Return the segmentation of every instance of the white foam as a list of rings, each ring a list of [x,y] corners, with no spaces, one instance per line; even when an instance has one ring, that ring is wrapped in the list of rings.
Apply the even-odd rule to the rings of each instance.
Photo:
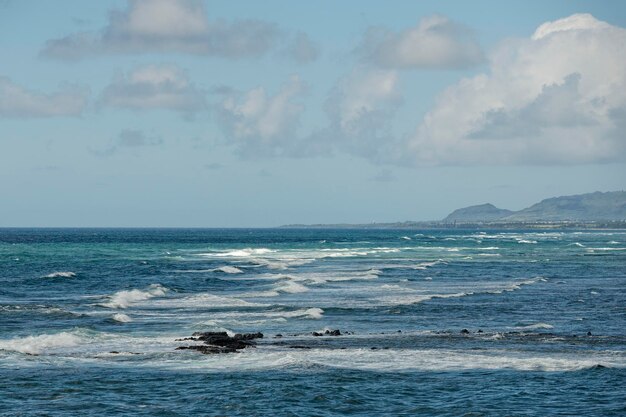
[[[308,292],[309,288],[304,285],[298,283],[294,281],[283,281],[276,287],[276,291],[280,292],[289,293],[301,293]]]
[[[428,268],[436,265],[440,263],[444,263],[445,262],[441,259],[439,259],[435,261],[423,262],[418,264],[414,266],[413,265],[413,269],[420,270],[424,270]]]
[[[218,268],[217,268],[213,271],[217,271],[229,274],[239,274],[244,272],[240,269],[236,267],[230,266],[223,266]]]
[[[247,349],[237,355],[211,355],[198,360],[196,355],[180,355],[180,360],[157,364],[158,367],[167,366],[176,369],[199,369],[218,372],[235,369],[242,370],[277,369],[298,367],[306,369],[312,366],[343,369],[350,369],[383,372],[421,371],[497,370],[508,369],[527,371],[565,372],[591,368],[599,364],[611,368],[624,368],[624,358],[607,353],[589,353],[565,355],[561,353],[550,353],[520,352],[501,350],[480,351],[472,352],[449,349],[380,349],[374,350],[367,348],[327,349],[316,348],[303,350],[279,348],[258,347],[257,349]]]
[[[164,287],[158,284],[153,284],[145,290],[140,290],[136,289],[119,291],[108,298],[111,299],[106,303],[101,304],[102,306],[110,308],[126,308],[135,303],[148,300],[155,297],[164,296],[168,290]]]
[[[61,277],[68,278],[75,277],[76,275],[76,273],[69,271],[62,271],[58,272],[54,272],[49,274],[44,277],[47,278],[56,278]]]
[[[519,326],[515,327],[515,329],[520,330],[528,330],[549,329],[553,329],[554,327],[555,326],[545,323],[535,323],[537,324],[533,324],[524,326]]]
[[[575,246],[580,247],[584,247],[586,246],[578,242],[575,242],[568,245],[569,246]]]
[[[537,242],[536,240],[532,240],[520,239],[516,241],[521,244],[537,244]]]
[[[401,239],[406,240],[411,240],[411,238],[407,236],[403,236],[402,238],[401,236]]]
[[[275,252],[276,251],[266,248],[247,248],[245,249],[240,249],[217,253],[213,253],[203,254],[204,256],[223,257],[250,257],[254,256],[263,255]]]
[[[125,323],[132,322],[132,320],[128,315],[120,313],[119,313],[112,315],[112,319],[116,321],[121,323]]]
[[[209,293],[200,293],[185,297],[152,300],[150,305],[152,306],[164,308],[219,308],[242,307],[263,307],[267,305],[249,302],[237,298],[220,296]]]
[[[61,333],[45,335],[31,336],[20,338],[16,338],[8,340],[0,340],[0,350],[13,351],[27,354],[36,355],[48,350],[56,348],[73,347],[81,343],[81,338],[75,334],[67,332],[61,332]]]

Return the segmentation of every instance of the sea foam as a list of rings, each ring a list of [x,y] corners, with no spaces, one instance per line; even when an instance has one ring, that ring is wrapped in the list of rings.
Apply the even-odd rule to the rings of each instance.
[[[148,300],[155,297],[164,296],[168,290],[168,289],[158,284],[153,284],[144,290],[139,290],[137,289],[120,291],[110,296],[108,302],[101,304],[102,306],[110,308],[126,308],[135,303]]]
[[[61,278],[59,277],[67,278],[71,278],[76,276],[76,273],[69,271],[61,271],[57,272],[54,272],[44,276],[46,277],[44,278]]]

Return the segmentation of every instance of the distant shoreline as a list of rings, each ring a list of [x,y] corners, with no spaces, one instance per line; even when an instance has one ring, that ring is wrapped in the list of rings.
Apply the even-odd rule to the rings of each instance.
[[[622,230],[626,229],[626,221],[561,221],[555,222],[549,221],[541,222],[537,221],[533,222],[453,222],[429,221],[421,222],[408,221],[406,222],[382,223],[356,224],[314,224],[310,225],[302,224],[293,224],[280,226],[281,229],[440,229],[444,230],[455,229],[527,229],[550,230],[572,229],[589,230]]]

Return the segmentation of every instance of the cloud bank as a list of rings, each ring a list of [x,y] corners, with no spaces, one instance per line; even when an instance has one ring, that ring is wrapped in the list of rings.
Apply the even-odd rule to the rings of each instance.
[[[484,54],[474,35],[470,29],[443,16],[436,15],[421,19],[416,26],[397,33],[381,28],[373,28],[368,31],[359,49],[364,60],[383,68],[392,69],[462,69],[474,66],[484,61]]]
[[[280,34],[275,25],[257,20],[242,20],[231,22],[220,20],[209,20],[203,2],[196,0],[130,0],[125,10],[111,12],[106,26],[98,32],[87,32],[71,34],[61,38],[48,41],[42,51],[42,55],[51,58],[65,60],[74,60],[97,54],[178,53],[212,56],[232,59],[261,56],[274,46]]]
[[[172,65],[150,65],[136,68],[129,73],[120,75],[108,86],[103,91],[99,101],[100,105],[138,110],[155,109],[165,109],[174,110],[189,114],[206,108],[205,95],[192,84],[182,70]]]
[[[14,83],[9,79],[5,77],[0,77],[0,117],[11,118],[36,118],[62,116],[79,116],[84,110],[87,104],[89,92],[83,88],[70,86],[61,88],[58,92],[47,94],[29,90]]]

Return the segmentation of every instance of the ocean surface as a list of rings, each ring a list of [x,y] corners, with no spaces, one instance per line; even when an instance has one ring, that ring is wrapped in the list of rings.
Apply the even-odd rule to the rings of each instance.
[[[331,416],[335,415],[626,416],[626,231],[302,230],[280,229],[0,229],[0,415],[92,416],[113,415]],[[175,349],[201,342],[179,340],[207,330],[234,333],[263,332],[256,345],[234,353],[206,355],[194,350]],[[325,335],[326,330],[340,330],[341,336]]]

